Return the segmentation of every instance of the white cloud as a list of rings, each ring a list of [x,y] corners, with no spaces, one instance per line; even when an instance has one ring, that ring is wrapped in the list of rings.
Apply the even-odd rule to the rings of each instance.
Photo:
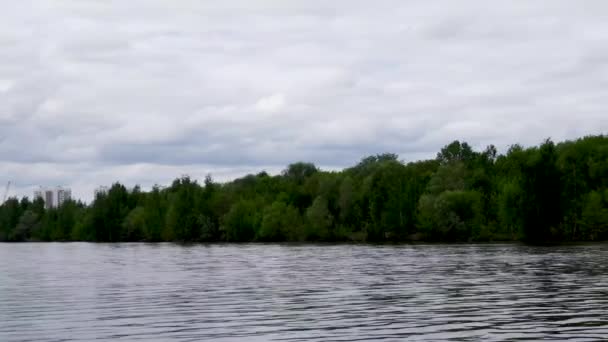
[[[0,93],[4,93],[11,89],[13,87],[14,83],[12,80],[6,79],[0,79]]]
[[[259,112],[264,113],[275,113],[281,110],[285,105],[285,99],[284,95],[280,93],[277,93],[272,95],[262,98],[257,101],[255,105],[255,109]]]
[[[118,180],[131,184],[166,183],[185,172],[235,176],[265,168],[279,170],[291,161],[306,160],[333,167],[347,166],[368,153],[397,152],[405,160],[432,157],[440,147],[454,139],[466,140],[475,146],[494,144],[500,147],[516,142],[534,145],[548,136],[558,140],[608,131],[605,109],[608,101],[608,23],[602,15],[608,8],[606,2],[587,2],[583,7],[566,0],[495,4],[480,0],[463,1],[453,6],[433,2],[391,0],[375,2],[352,0],[294,2],[233,0],[218,2],[151,0],[113,1],[0,0],[4,15],[0,23],[0,157],[4,178],[15,180],[15,191],[30,194],[31,185],[73,185],[76,194],[87,199],[93,186]]]

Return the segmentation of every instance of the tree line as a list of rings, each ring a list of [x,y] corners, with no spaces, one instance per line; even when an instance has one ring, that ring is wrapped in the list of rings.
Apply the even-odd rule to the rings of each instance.
[[[146,193],[138,187],[130,189],[119,183],[113,184],[107,193],[100,194],[88,205],[75,201],[68,201],[58,208],[45,209],[42,199],[10,198],[0,206],[0,241],[89,241],[102,242],[135,241],[215,242],[288,241],[362,241],[373,242],[396,241],[520,241],[535,242],[594,241],[608,239],[608,136],[600,135],[555,144],[550,139],[537,146],[527,148],[513,144],[505,154],[498,154],[494,145],[476,152],[465,142],[455,141],[442,148],[435,159],[404,163],[394,154],[369,155],[354,166],[338,172],[321,171],[314,164],[301,162],[289,165],[280,175],[272,176],[264,172],[253,174],[225,183],[215,182],[209,175],[201,184],[188,177],[177,178],[168,188],[155,187]]]

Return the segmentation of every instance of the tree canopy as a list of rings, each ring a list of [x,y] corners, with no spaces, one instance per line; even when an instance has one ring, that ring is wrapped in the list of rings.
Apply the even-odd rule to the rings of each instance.
[[[208,175],[201,184],[187,176],[176,179],[169,187],[143,191],[138,187],[130,189],[119,183],[112,185],[107,193],[99,195],[89,204],[69,200],[58,208],[45,209],[42,200],[10,198],[0,206],[0,241],[165,241],[186,242],[317,241],[495,241],[518,240],[536,243],[566,241],[592,241],[608,239],[608,137],[599,135],[556,144],[550,140],[529,148],[513,144],[505,154],[499,154],[493,144],[478,152],[465,142],[455,141],[442,148],[435,159],[405,163],[399,160],[397,154],[387,153],[365,157],[356,165],[338,172],[323,171],[311,163],[299,162],[289,165],[280,175],[272,176],[264,172],[246,176],[227,183],[217,183]]]

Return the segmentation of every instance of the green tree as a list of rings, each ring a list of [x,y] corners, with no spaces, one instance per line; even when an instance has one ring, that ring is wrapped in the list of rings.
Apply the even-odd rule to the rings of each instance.
[[[240,200],[233,205],[223,219],[225,235],[225,240],[233,242],[245,242],[253,240],[255,236],[257,228],[259,224],[260,218],[258,214],[258,209],[253,201],[245,200]]]
[[[315,165],[311,163],[298,162],[289,165],[283,172],[284,177],[293,181],[297,184],[303,184],[305,180],[313,175],[319,171]]]
[[[340,214],[339,218],[342,223],[348,225],[354,225],[358,218],[355,217],[353,208],[356,200],[355,196],[356,196],[353,179],[349,176],[346,176],[342,181],[339,190],[339,194],[338,205]]]
[[[481,230],[481,195],[475,191],[446,191],[437,196],[429,195],[422,195],[419,206],[421,230],[426,234],[427,238],[432,240],[463,241],[479,237]]]
[[[584,239],[593,240],[602,240],[608,238],[608,204],[604,199],[601,193],[596,191],[592,191],[585,196],[583,204],[583,208],[581,220],[582,222],[582,235]]]
[[[23,210],[18,199],[16,198],[10,198],[1,206],[0,227],[0,241],[10,241],[14,235],[14,231],[23,213]]]
[[[144,207],[139,206],[131,210],[127,216],[126,216],[122,225],[123,227],[123,232],[122,241],[139,241],[143,240],[146,229],[146,215]]]
[[[298,210],[292,206],[280,201],[276,201],[264,209],[263,216],[260,229],[258,233],[257,239],[261,241],[302,241],[304,238],[302,230],[302,221]]]
[[[145,240],[153,242],[162,241],[165,236],[168,241],[172,240],[172,235],[167,231],[164,235],[162,230],[165,230],[165,225],[166,205],[163,196],[159,187],[155,186],[149,194],[145,197],[144,204],[144,236]]]
[[[498,217],[502,230],[501,232],[513,240],[520,233],[519,230],[522,225],[522,215],[521,210],[522,206],[521,201],[523,195],[517,181],[507,181],[502,185],[500,193],[498,197]]]
[[[306,217],[308,225],[307,234],[307,240],[317,241],[318,240],[323,240],[321,241],[332,239],[330,231],[333,223],[333,217],[328,208],[328,203],[326,198],[322,196],[316,197],[311,206],[306,211]]]
[[[75,225],[78,218],[78,213],[80,209],[78,203],[72,200],[68,200],[63,203],[57,210],[57,220],[56,229],[54,233],[51,238],[55,241],[66,241],[71,239],[73,230]]]
[[[192,241],[199,241],[201,235],[200,214],[196,206],[197,192],[201,191],[196,181],[192,181],[189,177],[184,177],[175,181],[171,189],[172,193],[171,201],[167,214],[167,226],[170,230],[175,240],[183,242]],[[167,233],[164,236],[169,237]]]
[[[526,147],[515,144],[502,156],[493,145],[478,153],[466,143],[455,141],[442,148],[434,159],[408,163],[401,162],[396,154],[387,153],[365,157],[355,166],[339,171],[326,172],[318,169],[314,164],[301,162],[289,165],[280,175],[272,176],[265,172],[248,175],[230,182],[218,183],[207,175],[202,186],[188,177],[177,178],[167,189],[154,188],[148,193],[137,186],[130,190],[118,183],[113,185],[108,193],[98,196],[90,205],[69,201],[58,208],[45,209],[42,199],[11,198],[0,206],[0,241],[32,240],[53,241],[77,240],[84,241],[232,241],[237,242],[256,241],[349,240],[372,241],[420,239],[450,241],[520,239],[536,243],[563,240],[608,240],[606,217],[608,201],[608,137],[599,135],[553,144],[549,139],[539,146]]]
[[[542,242],[555,239],[560,232],[558,230],[561,218],[560,203],[561,186],[559,170],[557,168],[556,161],[557,157],[554,144],[550,140],[546,140],[532,157],[524,166],[522,170],[523,176],[521,180],[522,184],[522,225],[526,240],[533,242]]]
[[[461,143],[457,140],[456,140],[442,148],[440,152],[437,155],[437,160],[442,164],[448,164],[452,163],[457,162],[467,163],[471,161],[475,158],[475,154],[469,144],[465,142]]]
[[[30,210],[25,210],[21,216],[17,225],[13,233],[11,240],[16,241],[25,241],[29,240],[31,235],[36,233],[40,226],[39,222],[40,218],[34,211]]]

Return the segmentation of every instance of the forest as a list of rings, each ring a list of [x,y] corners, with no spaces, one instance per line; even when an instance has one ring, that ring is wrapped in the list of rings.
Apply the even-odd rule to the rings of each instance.
[[[323,171],[311,163],[300,162],[291,164],[279,175],[270,175],[265,172],[245,176],[226,183],[217,183],[209,175],[200,183],[186,176],[177,179],[168,187],[158,186],[143,192],[140,187],[128,188],[116,182],[107,193],[100,194],[89,204],[69,200],[58,208],[45,210],[42,199],[10,198],[0,206],[0,241],[24,241],[159,242],[163,241],[182,242],[455,242],[520,241],[532,243],[608,240],[608,136],[600,135],[556,143],[548,139],[538,146],[525,148],[515,143],[502,155],[491,145],[481,151],[474,151],[468,143],[455,141],[443,147],[434,159],[407,163],[390,153],[365,157],[355,166],[339,171]]]

